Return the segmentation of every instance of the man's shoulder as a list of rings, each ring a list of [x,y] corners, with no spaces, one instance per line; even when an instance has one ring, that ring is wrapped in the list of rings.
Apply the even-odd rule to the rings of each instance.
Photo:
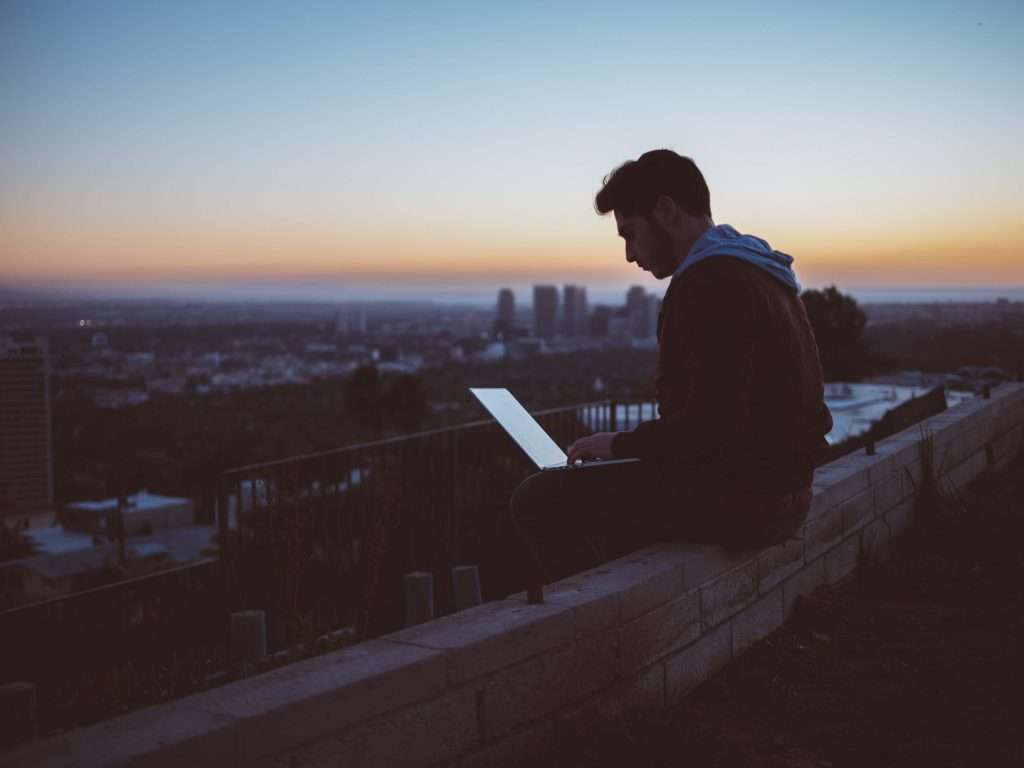
[[[704,300],[713,300],[729,296],[748,296],[752,293],[775,287],[769,283],[776,282],[765,271],[739,258],[725,255],[708,258],[691,267],[674,277],[665,296],[674,296],[677,300],[689,302],[698,297]]]

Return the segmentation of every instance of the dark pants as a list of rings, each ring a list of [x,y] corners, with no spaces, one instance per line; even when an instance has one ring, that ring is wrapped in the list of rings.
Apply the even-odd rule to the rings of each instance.
[[[783,542],[797,532],[806,517],[811,501],[810,487],[794,493],[765,495],[701,488],[698,482],[664,478],[640,461],[594,463],[585,467],[535,473],[516,488],[511,501],[512,518],[527,548],[531,600],[538,598],[540,585],[547,583],[560,571],[559,556],[574,548],[589,550],[593,558],[603,555],[598,542],[614,542],[614,547],[627,552],[658,541],[674,540],[721,545],[732,551],[752,550]]]

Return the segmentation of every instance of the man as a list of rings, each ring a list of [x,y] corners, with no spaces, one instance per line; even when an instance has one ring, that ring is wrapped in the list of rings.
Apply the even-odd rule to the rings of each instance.
[[[694,162],[669,150],[653,150],[610,173],[594,202],[599,214],[614,212],[618,232],[625,242],[626,260],[660,279],[670,278],[658,322],[659,355],[655,381],[660,417],[629,432],[600,433],[577,440],[568,450],[568,460],[640,459],[579,470],[539,473],[524,481],[513,496],[511,511],[532,552],[531,600],[539,599],[539,587],[550,571],[552,534],[561,528],[563,540],[596,527],[616,526],[639,541],[681,537],[738,550],[763,547],[786,540],[798,530],[809,510],[814,467],[824,451],[832,420],[824,401],[821,366],[790,256],[772,249],[765,241],[713,222],[708,187]]]

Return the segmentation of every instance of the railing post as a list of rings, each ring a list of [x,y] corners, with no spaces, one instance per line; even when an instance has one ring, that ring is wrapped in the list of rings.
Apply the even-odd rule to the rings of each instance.
[[[231,614],[230,628],[231,634],[231,662],[241,661],[248,663],[255,663],[267,656],[267,642],[266,613],[262,610],[243,610]]]
[[[609,431],[614,432],[618,431],[617,418],[617,400],[611,400],[610,403]]]
[[[452,576],[455,610],[459,611],[480,605],[482,601],[479,571],[477,565],[465,565],[452,568]]]

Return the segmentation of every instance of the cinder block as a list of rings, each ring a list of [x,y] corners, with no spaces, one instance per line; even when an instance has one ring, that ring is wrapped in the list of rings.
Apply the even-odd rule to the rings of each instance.
[[[939,454],[939,461],[937,465],[946,470],[956,467],[980,450],[986,440],[982,438],[982,431],[975,424],[966,424],[962,429],[956,439],[947,442]]]
[[[871,455],[863,451],[846,455],[822,467],[823,472],[827,474],[828,470],[837,469],[854,470],[867,473],[866,484],[871,485],[875,484],[879,478],[890,472],[893,466],[893,461],[890,455],[877,452]],[[859,488],[849,493],[849,497],[863,489]],[[814,481],[818,482],[818,473],[816,472]]]
[[[861,462],[853,465],[839,466],[831,463],[815,469],[813,483],[815,490],[810,517],[815,516],[828,509],[867,489],[869,485],[869,473],[870,465],[866,466]]]
[[[620,593],[613,591],[605,591],[599,583],[576,580],[575,576],[559,581],[544,587],[544,599],[546,605],[565,608],[572,611],[574,628],[574,636],[578,638],[618,626],[620,615]],[[527,599],[524,591],[513,595],[507,599],[525,604]]]
[[[803,535],[805,542],[805,561],[810,561],[816,559],[834,546],[842,539],[844,530],[843,511],[841,507],[836,507],[819,516],[816,520],[808,522],[804,527]]]
[[[672,706],[677,703],[690,691],[727,664],[732,659],[732,629],[731,622],[725,622],[702,636],[699,640],[668,658],[665,663],[666,691],[667,706]]]
[[[383,639],[447,652],[448,680],[453,683],[464,682],[538,654],[566,645],[575,638],[574,610],[572,606],[554,605],[530,605],[514,600],[502,600],[488,603],[388,635]]]
[[[459,768],[506,768],[525,765],[544,755],[553,746],[555,735],[555,722],[552,717],[529,725],[513,733],[508,734],[459,760]]]
[[[752,602],[757,597],[757,561],[753,560],[748,563],[719,576],[700,589],[701,599],[701,615],[704,629],[708,630],[724,621]]]
[[[607,632],[589,636],[558,652],[538,656],[493,674],[483,681],[484,698],[483,735],[486,740],[498,737],[525,723],[545,716],[612,684],[616,677],[619,646],[617,633]]]
[[[944,478],[953,488],[960,489],[964,488],[983,474],[988,468],[987,458],[983,450],[974,454],[952,469],[945,473]]]
[[[678,596],[684,589],[683,577],[686,560],[699,554],[703,548],[685,544],[665,543],[647,548],[581,573],[567,580],[583,590],[618,593],[619,597],[621,621],[627,621],[648,611]]]
[[[784,616],[787,620],[792,613],[798,596],[809,594],[819,586],[825,583],[825,560],[823,556],[809,562],[798,572],[792,576],[783,583],[783,600]]]
[[[904,500],[915,495],[923,486],[925,481],[924,472],[924,466],[923,461],[919,460],[905,466],[902,471],[903,489],[903,494]],[[887,510],[879,509],[879,514],[884,514]]]
[[[1024,440],[1024,424],[1008,430],[993,441],[993,449],[996,469],[1000,469],[1011,463],[1021,451],[1021,445]]]
[[[686,559],[684,565],[684,586],[687,590],[701,585],[739,565],[746,563],[756,555],[756,551],[730,552],[719,546],[698,546]]]
[[[950,443],[960,438],[966,426],[961,417],[953,416],[949,417],[934,417],[921,424],[922,434],[924,438],[924,442],[933,452],[935,466],[939,465],[943,458]],[[922,450],[927,449],[923,445]]]
[[[782,624],[784,619],[783,602],[783,589],[778,587],[732,618],[732,633],[733,655],[737,656],[764,637],[770,634]]]
[[[891,457],[892,471],[897,471],[904,466],[920,459],[920,434],[916,431],[911,429],[885,439],[876,444],[876,450],[879,454]]]
[[[901,469],[892,473],[875,487],[874,492],[875,512],[876,516],[889,510],[909,495],[906,491],[904,478],[908,465],[904,465]]]
[[[804,539],[800,536],[795,536],[781,544],[767,548],[758,557],[758,586],[761,594],[765,594],[786,578],[800,569],[804,563]]]
[[[579,739],[585,735],[612,725],[621,725],[626,718],[658,712],[665,708],[665,669],[661,662],[632,675],[624,681],[583,701],[579,704],[562,710],[555,715],[556,737],[559,741]]]
[[[861,545],[859,533],[846,538],[837,546],[825,554],[825,570],[828,583],[833,584],[841,581],[856,571]]]
[[[196,709],[186,705],[188,698],[172,703],[149,708],[49,739],[29,744],[0,755],[0,765],[23,768],[97,768],[114,765],[164,766],[183,765],[238,765],[242,759],[239,750],[237,720],[230,716]]]
[[[357,765],[361,768],[389,768],[393,766],[425,766],[451,759],[472,749],[478,742],[476,699],[474,686],[462,686],[437,699],[419,703],[395,712],[388,713],[351,729],[338,737],[336,758],[323,765]]]
[[[621,626],[621,673],[626,674],[647,666],[697,639],[701,631],[701,598],[699,590],[694,589],[628,623]]]
[[[252,761],[341,730],[348,726],[417,701],[438,697],[445,686],[445,659],[437,651],[378,640],[372,640],[204,692],[181,700],[183,705],[237,719],[245,759]]]
[[[883,561],[887,558],[889,550],[890,532],[884,517],[876,520],[869,525],[865,527],[861,535],[861,550],[866,561]]]
[[[884,514],[884,518],[890,531],[891,537],[895,538],[900,536],[908,530],[912,524],[915,504],[915,500],[911,497]]]
[[[875,492],[873,488],[869,488],[845,502],[840,506],[843,523],[843,530],[846,535],[862,527],[874,519],[875,511]]]

